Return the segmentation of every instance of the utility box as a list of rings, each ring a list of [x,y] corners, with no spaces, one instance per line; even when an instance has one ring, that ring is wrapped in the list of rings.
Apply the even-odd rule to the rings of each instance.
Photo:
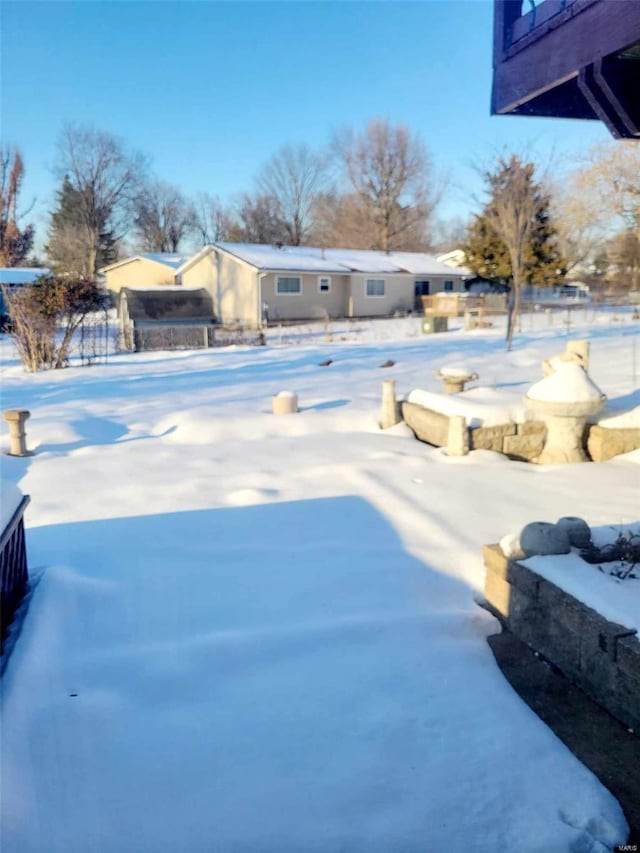
[[[431,334],[441,332],[448,332],[448,318],[446,317],[431,315],[433,316],[427,316],[423,319],[422,328],[424,334]]]

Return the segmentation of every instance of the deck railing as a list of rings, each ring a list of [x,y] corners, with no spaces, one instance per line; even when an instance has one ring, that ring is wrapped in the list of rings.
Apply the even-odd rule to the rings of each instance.
[[[28,588],[28,573],[23,515],[31,498],[24,495],[0,537],[0,611],[1,647],[6,639],[11,621],[23,598]]]

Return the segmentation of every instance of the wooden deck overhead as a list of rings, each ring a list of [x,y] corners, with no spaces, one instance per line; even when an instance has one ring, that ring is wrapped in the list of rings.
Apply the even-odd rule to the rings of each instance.
[[[534,0],[494,0],[494,24],[492,114],[531,115],[602,120],[616,138],[640,138],[640,0],[543,0],[534,5]]]

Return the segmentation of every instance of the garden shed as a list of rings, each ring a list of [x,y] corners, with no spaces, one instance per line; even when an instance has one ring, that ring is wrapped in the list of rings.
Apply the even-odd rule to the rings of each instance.
[[[216,320],[214,315],[212,298],[205,288],[188,290],[181,287],[161,288],[163,289],[142,290],[123,288],[119,297],[118,311],[123,348],[135,351],[161,349],[209,347],[214,345],[214,327]]]

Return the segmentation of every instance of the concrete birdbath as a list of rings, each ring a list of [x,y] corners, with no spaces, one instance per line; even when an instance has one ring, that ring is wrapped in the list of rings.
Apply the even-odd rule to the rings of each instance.
[[[444,382],[444,394],[455,394],[465,391],[465,383],[479,379],[478,374],[463,366],[452,365],[443,367],[434,375]]]
[[[530,388],[525,398],[529,407],[545,421],[547,428],[547,435],[542,453],[534,461],[541,464],[556,464],[584,462],[588,460],[583,448],[583,437],[587,418],[597,413],[603,406],[607,398],[591,380],[582,366],[576,362],[553,359],[552,364],[554,372]]]

